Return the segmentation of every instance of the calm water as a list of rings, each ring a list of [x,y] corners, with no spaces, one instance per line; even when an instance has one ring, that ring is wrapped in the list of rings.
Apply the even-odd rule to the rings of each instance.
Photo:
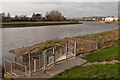
[[[9,50],[24,47],[22,46],[27,46],[36,44],[41,42],[42,41],[56,39],[67,37],[73,36],[84,35],[89,34],[102,32],[116,29],[118,28],[118,26],[113,24],[109,24],[94,22],[83,22],[83,24],[77,24],[67,25],[63,25],[47,26],[33,27],[17,28],[6,28],[0,29],[1,31],[2,29],[2,53],[3,59],[5,58],[10,59],[12,57],[12,53],[9,53]]]

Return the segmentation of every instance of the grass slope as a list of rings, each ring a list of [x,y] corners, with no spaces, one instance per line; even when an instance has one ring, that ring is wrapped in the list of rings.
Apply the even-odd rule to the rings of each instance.
[[[66,79],[71,78],[119,78],[118,69],[118,63],[114,63],[116,64],[96,64],[88,66],[78,66],[65,70],[65,71],[58,74],[52,77],[52,79],[61,78],[68,78]],[[111,46],[104,49],[102,49],[96,52],[91,53],[85,56],[84,59],[86,59],[91,62],[100,61],[108,60],[109,61],[114,59],[118,59],[118,49],[119,51],[118,46],[120,43],[120,42],[117,43]]]
[[[100,64],[88,66],[77,66],[72,68],[68,70],[65,70],[65,71],[54,76],[51,78],[118,78],[118,64],[117,63],[115,64],[104,64],[106,65]]]
[[[82,58],[85,59],[89,62],[96,62],[96,61],[100,62],[105,61],[118,60],[118,45],[120,45],[120,42],[117,43],[111,46],[104,49],[100,49],[99,51],[95,52],[93,52],[89,54]]]

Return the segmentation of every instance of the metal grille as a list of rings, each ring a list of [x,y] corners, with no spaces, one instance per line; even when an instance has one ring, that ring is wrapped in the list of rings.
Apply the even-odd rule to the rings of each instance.
[[[5,60],[5,71],[11,73],[11,72],[16,74],[19,73],[21,74],[18,74],[22,76],[24,73],[24,75],[28,74],[31,75],[31,74],[40,70],[45,70],[50,66],[57,63],[58,62],[69,59],[69,58],[77,56],[75,55],[77,54],[86,53],[97,50],[98,48],[98,44],[95,42],[86,40],[78,39],[69,39],[66,44],[62,45],[57,45],[53,47],[47,49],[43,51],[32,53],[27,54],[22,56],[16,57],[15,56],[15,61],[11,61]]]

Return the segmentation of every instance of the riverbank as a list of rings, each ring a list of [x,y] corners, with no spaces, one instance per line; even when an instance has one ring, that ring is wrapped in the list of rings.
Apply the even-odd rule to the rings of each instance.
[[[38,26],[43,26],[56,25],[61,25],[74,24],[82,24],[82,22],[74,21],[38,21],[36,22],[3,22],[2,24],[2,28],[7,28],[20,27],[25,27]]]
[[[51,40],[41,43],[35,44],[37,45],[29,46],[25,47],[12,50],[10,50],[10,52],[18,55],[29,53],[31,52],[31,53],[47,49],[48,48],[58,45],[64,44],[68,41],[66,40],[78,38],[79,39],[87,40],[94,41],[98,43],[98,49],[107,47],[112,45],[118,41],[119,41],[119,37],[118,34],[119,36],[119,31],[120,29],[116,29],[118,30],[115,30],[104,32],[99,33],[95,34],[84,35],[82,36],[72,37],[61,39],[55,40]],[[78,54],[80,54],[79,52]]]
[[[102,21],[98,21],[101,23],[113,24],[120,25],[120,21],[114,21],[110,22]]]

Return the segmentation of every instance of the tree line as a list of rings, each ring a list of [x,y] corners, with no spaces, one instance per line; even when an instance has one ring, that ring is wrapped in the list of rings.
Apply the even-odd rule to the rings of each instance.
[[[47,13],[43,18],[42,14],[36,13],[38,14],[33,13],[31,17],[27,17],[27,15],[19,15],[21,16],[16,15],[13,17],[12,18],[9,12],[7,15],[5,13],[1,13],[0,16],[0,20],[1,18],[3,22],[16,21],[65,21],[66,19],[62,14],[61,12],[56,10],[51,10],[53,11],[47,12]]]

